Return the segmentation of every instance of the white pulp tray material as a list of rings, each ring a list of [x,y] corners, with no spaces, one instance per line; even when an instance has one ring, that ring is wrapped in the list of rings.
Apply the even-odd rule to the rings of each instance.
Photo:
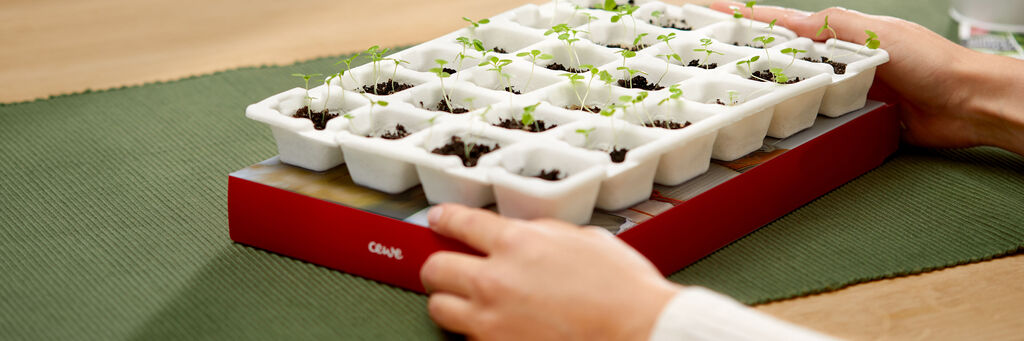
[[[633,16],[611,23],[612,12],[597,9],[604,1],[576,0],[523,6],[490,18],[489,23],[468,27],[388,56],[375,65],[367,62],[310,89],[294,88],[248,106],[246,117],[270,125],[283,162],[319,172],[345,163],[355,183],[387,193],[400,193],[420,184],[431,203],[452,202],[479,207],[495,204],[503,215],[524,219],[555,218],[577,223],[589,221],[593,209],[620,210],[647,199],[655,183],[675,186],[706,172],[712,159],[732,161],[760,148],[765,137],[785,138],[812,125],[818,113],[834,117],[863,107],[877,66],[888,61],[888,53],[837,40],[817,44],[782,27],[773,27],[693,5],[676,6],[656,1],[639,1]],[[497,148],[468,163],[463,161],[471,149],[445,156],[432,152],[453,139]],[[292,117],[299,108],[306,106],[340,115],[318,130],[309,119]],[[792,85],[758,81],[750,72],[781,67],[788,76],[802,78]],[[571,81],[566,72],[547,69],[554,62],[571,69],[595,68],[609,73],[608,82],[587,70]],[[571,48],[555,34],[544,34],[559,23],[577,31]],[[836,74],[831,65],[801,60],[825,56],[848,64],[844,74]],[[365,90],[392,79],[408,87],[380,94]],[[631,46],[635,35],[644,33],[635,57],[624,59],[618,46]],[[440,80],[431,70],[439,58],[454,74]],[[460,37],[480,41],[486,55],[458,42]],[[776,38],[765,50],[750,40],[760,35]],[[445,95],[449,106],[467,111],[457,114],[437,110]],[[479,65],[494,57],[506,61],[500,74],[491,65]],[[809,51],[794,58],[781,52],[785,47]],[[637,74],[654,87],[630,87]],[[629,149],[621,160],[613,160],[611,150]],[[536,177],[556,170],[556,181]],[[709,48],[717,52],[709,56],[698,48]],[[530,58],[535,49],[545,58]],[[665,57],[677,53],[682,61]],[[658,37],[673,37],[667,43]]]

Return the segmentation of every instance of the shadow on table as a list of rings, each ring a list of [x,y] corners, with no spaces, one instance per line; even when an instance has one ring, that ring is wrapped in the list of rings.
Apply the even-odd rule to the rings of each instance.
[[[149,340],[158,339],[391,339],[451,339],[452,335],[443,332],[431,321],[426,312],[426,296],[245,246],[226,242],[219,254],[191,279],[187,287],[164,304],[164,308],[153,316],[134,333],[133,339]]]

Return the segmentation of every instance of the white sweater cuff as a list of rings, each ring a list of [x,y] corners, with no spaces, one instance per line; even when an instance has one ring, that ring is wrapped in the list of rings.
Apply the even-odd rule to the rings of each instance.
[[[685,287],[663,309],[652,331],[650,341],[672,340],[834,340],[834,338],[794,325],[759,312],[728,297],[700,287]]]

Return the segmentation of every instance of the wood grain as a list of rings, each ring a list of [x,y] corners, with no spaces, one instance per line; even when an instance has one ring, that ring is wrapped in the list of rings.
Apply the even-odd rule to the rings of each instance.
[[[372,45],[397,46],[421,42],[462,27],[461,16],[480,18],[526,3],[539,3],[545,0],[346,1],[328,0],[275,1],[267,0],[158,0],[142,1],[120,0],[5,0],[0,6],[0,102],[23,101],[57,94],[166,80],[245,66],[283,64],[301,60],[356,51]],[[853,339],[1007,339],[1024,338],[1024,254],[991,261],[952,268],[921,275],[861,284],[834,292],[758,306],[764,312],[832,334]]]

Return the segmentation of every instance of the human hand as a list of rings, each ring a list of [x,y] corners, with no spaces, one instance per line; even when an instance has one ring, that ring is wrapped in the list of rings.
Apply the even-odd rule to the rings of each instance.
[[[442,235],[459,240],[484,253],[485,257],[445,251],[436,252],[428,258],[421,270],[421,278],[430,295],[428,306],[430,316],[443,328],[466,334],[472,338],[521,340],[574,339],[646,340],[662,309],[680,288],[665,279],[647,259],[610,233],[597,227],[581,227],[554,220],[523,221],[501,217],[489,211],[449,204],[435,206],[428,214],[431,228]]]
[[[864,30],[871,30],[880,37],[881,45],[890,55],[890,62],[879,66],[876,74],[884,91],[892,94],[899,103],[904,139],[913,144],[930,147],[953,148],[987,145],[998,146],[1024,155],[1024,82],[1014,79],[1024,73],[1024,63],[1010,58],[984,54],[964,48],[917,24],[893,17],[871,15],[840,8],[831,8],[815,13],[770,6],[755,6],[752,19],[765,22],[778,18],[778,24],[791,30],[800,36],[822,41],[832,37],[828,30],[819,36],[817,32],[828,15],[830,25],[838,35],[837,39],[854,42],[863,42],[868,37]],[[732,7],[737,7],[748,19],[752,12],[740,2],[715,2],[710,8],[732,14]]]

